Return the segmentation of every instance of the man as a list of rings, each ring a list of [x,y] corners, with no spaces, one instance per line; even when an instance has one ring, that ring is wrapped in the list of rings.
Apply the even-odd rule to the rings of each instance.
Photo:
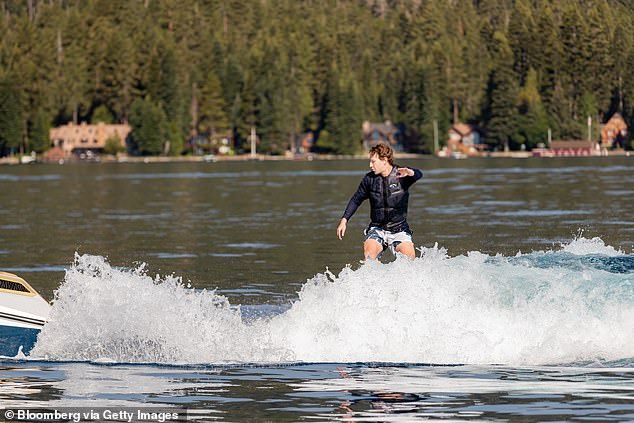
[[[370,149],[370,171],[364,176],[357,190],[350,200],[337,229],[337,237],[341,240],[345,234],[348,221],[363,201],[369,198],[371,209],[370,213],[371,223],[365,232],[364,253],[364,258],[376,260],[387,247],[394,253],[398,252],[412,259],[415,259],[415,251],[411,236],[411,231],[406,220],[409,194],[408,188],[423,176],[419,169],[395,166],[393,159],[393,149],[387,144],[378,144]]]

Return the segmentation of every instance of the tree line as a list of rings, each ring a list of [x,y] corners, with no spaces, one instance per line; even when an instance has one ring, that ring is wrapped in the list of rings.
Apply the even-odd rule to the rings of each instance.
[[[129,122],[132,127],[132,149],[139,154],[187,154],[191,139],[208,143],[228,136],[238,149],[247,147],[251,127],[257,128],[261,151],[275,155],[295,146],[297,135],[312,130],[318,151],[345,154],[359,152],[362,121],[390,121],[404,124],[406,149],[415,152],[430,152],[433,148],[434,122],[439,126],[441,142],[454,120],[481,127],[485,142],[495,149],[530,149],[545,142],[549,128],[553,138],[587,138],[587,118],[603,123],[615,112],[621,113],[630,127],[634,121],[634,4],[623,0],[95,0],[0,0],[0,155],[34,151],[39,153],[49,149],[48,128],[70,122]],[[598,139],[598,124],[592,137]]]

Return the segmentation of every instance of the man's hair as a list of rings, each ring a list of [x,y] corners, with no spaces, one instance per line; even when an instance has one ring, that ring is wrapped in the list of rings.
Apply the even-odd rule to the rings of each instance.
[[[370,149],[369,154],[371,158],[375,153],[379,159],[387,158],[389,165],[394,165],[393,150],[388,144],[380,143]]]

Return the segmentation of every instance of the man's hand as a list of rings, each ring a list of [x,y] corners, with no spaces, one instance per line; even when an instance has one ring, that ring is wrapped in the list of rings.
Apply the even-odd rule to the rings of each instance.
[[[397,176],[398,178],[402,178],[408,176],[412,176],[414,175],[414,171],[412,169],[408,168],[404,167],[406,168],[398,168],[397,171]]]
[[[346,218],[342,218],[337,228],[337,235],[340,240],[344,237],[347,225],[347,220]]]

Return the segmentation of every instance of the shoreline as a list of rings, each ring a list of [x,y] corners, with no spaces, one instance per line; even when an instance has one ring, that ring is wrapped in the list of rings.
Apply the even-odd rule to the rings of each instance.
[[[254,157],[248,155],[220,156],[215,155],[199,156],[123,156],[119,157],[107,156],[100,156],[96,159],[84,160],[75,157],[58,162],[37,160],[33,160],[28,155],[28,160],[24,160],[17,156],[0,158],[0,165],[10,165],[40,163],[57,163],[61,164],[78,163],[191,163],[205,162],[207,163],[220,162],[270,161],[318,161],[341,160],[367,160],[367,154],[349,155],[333,155],[311,154],[299,156],[278,155],[258,155]],[[454,160],[489,158],[503,158],[526,159],[536,157],[530,152],[492,152],[485,155],[469,156],[457,158],[449,157],[441,157],[431,154],[395,153],[395,159],[431,159]],[[621,150],[607,155],[585,156],[548,156],[544,158],[577,158],[600,157],[627,157],[634,156],[631,152]]]

